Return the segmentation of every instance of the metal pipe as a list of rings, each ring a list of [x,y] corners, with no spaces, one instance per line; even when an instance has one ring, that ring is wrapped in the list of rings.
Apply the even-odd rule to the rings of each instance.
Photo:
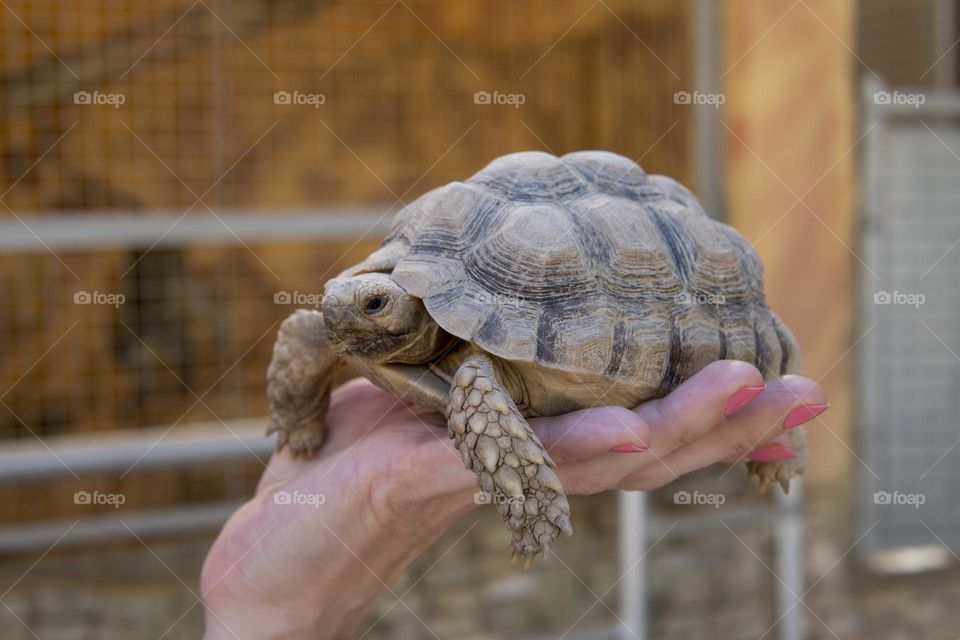
[[[868,265],[873,265],[881,279],[875,282],[863,267],[856,272],[855,294],[852,298],[860,330],[866,327],[871,318],[871,310],[875,309],[873,295],[887,276],[888,263],[882,254],[884,208],[890,206],[881,195],[884,182],[881,160],[888,151],[890,123],[882,114],[882,106],[875,103],[874,96],[878,91],[889,90],[885,84],[865,74],[861,94],[863,139],[860,181],[861,186],[859,246],[854,248]],[[882,331],[868,331],[854,350],[856,365],[853,370],[856,389],[855,399],[857,406],[855,432],[864,450],[863,457],[869,459],[876,440],[868,433],[878,425],[880,417],[875,400],[866,390],[879,389],[880,373],[883,367],[880,354],[888,348]],[[877,505],[871,500],[856,500],[852,512],[859,526],[875,521]],[[855,481],[854,491],[860,495],[872,497],[879,488],[878,478],[869,473],[861,473]],[[876,536],[868,536],[854,549],[854,554],[866,563],[876,551]]]
[[[678,514],[670,513],[668,517],[662,515],[650,516],[647,533],[649,539],[655,539],[668,531],[673,535],[681,533],[693,534],[702,533],[708,530],[726,531],[724,525],[757,527],[771,524],[781,516],[781,510],[775,506],[760,505],[753,507],[714,509],[705,508],[692,514]]]
[[[804,527],[802,506],[803,487],[802,476],[791,480],[791,493],[787,495],[778,492],[777,501],[780,514],[776,522],[776,573],[779,578],[777,582],[777,612],[781,619],[779,623],[781,640],[802,640],[805,636],[805,611],[802,603],[805,586],[804,569]]]
[[[353,240],[369,232],[371,239],[377,239],[387,231],[392,220],[389,207],[385,205],[381,208],[355,208],[296,210],[258,211],[230,210],[218,211],[216,216],[201,208],[186,215],[176,211],[80,211],[34,212],[0,218],[0,253],[10,254],[59,250],[87,250],[113,247],[136,248],[184,246],[200,244],[236,244],[239,239],[259,243],[280,240]]]
[[[710,104],[691,104],[693,120],[692,153],[697,196],[708,215],[721,220],[725,219],[724,158],[723,140],[721,124],[721,107]],[[723,86],[720,67],[723,57],[722,47],[724,10],[723,4],[714,0],[694,0],[692,7],[692,32],[691,37],[693,64],[694,87],[690,88],[706,94],[721,95]]]
[[[944,88],[953,86],[956,81],[956,55],[947,55],[956,43],[957,19],[957,12],[954,0],[934,0],[934,27],[932,52],[934,56],[940,56],[935,62],[933,70],[933,79],[938,87]]]
[[[936,117],[953,118],[960,115],[960,92],[953,90],[931,90],[925,87],[901,87],[893,88],[874,82],[865,84],[867,93],[866,98],[873,112],[872,117],[884,117],[891,118],[902,117],[914,120],[921,117]],[[896,100],[895,93],[904,94],[915,94],[923,96],[923,102]],[[889,95],[889,101],[876,95],[876,91],[886,91]],[[870,87],[877,87],[874,91]]]
[[[218,461],[256,457],[267,460],[274,447],[274,439],[263,436],[266,418],[256,418],[221,423],[216,422],[185,425],[177,428],[161,427],[119,430],[49,437],[42,441],[31,439],[4,442],[0,447],[0,484],[94,473],[123,472],[134,465],[138,468],[169,468]]]
[[[647,567],[645,558],[649,515],[648,510],[647,493],[639,491],[620,491],[618,495],[619,532],[620,594],[620,615],[622,622],[619,628],[619,637],[625,640],[645,640],[647,627],[648,599],[646,576]]]
[[[139,511],[121,515],[94,516],[77,520],[62,520],[0,527],[0,553],[15,553],[37,549],[46,549],[56,544],[57,548],[116,540],[130,540],[136,536],[147,537],[189,532],[218,530],[241,503],[214,503],[145,511]]]

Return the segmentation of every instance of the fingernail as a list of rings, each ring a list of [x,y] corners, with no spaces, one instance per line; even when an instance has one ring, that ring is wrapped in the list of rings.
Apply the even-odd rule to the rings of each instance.
[[[797,453],[787,448],[777,444],[772,444],[755,451],[750,454],[749,459],[754,461],[763,462],[775,462],[795,458]]]
[[[724,416],[729,416],[761,394],[766,389],[764,384],[759,386],[747,386],[743,387],[730,397],[723,411]]]
[[[650,451],[646,445],[639,445],[632,443],[623,443],[610,449],[610,452],[619,453],[637,453]]]
[[[828,403],[824,404],[806,405],[795,408],[788,416],[784,423],[784,429],[789,430],[811,420],[829,409],[831,405]]]

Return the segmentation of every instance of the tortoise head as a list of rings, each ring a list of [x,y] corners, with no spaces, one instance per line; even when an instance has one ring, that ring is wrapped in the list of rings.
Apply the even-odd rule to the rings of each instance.
[[[390,275],[382,273],[366,273],[331,279],[325,286],[322,310],[328,337],[335,350],[343,356],[359,358],[375,362],[400,362],[418,364],[428,361],[436,349],[439,329],[427,312],[421,300],[411,295],[394,282]]]

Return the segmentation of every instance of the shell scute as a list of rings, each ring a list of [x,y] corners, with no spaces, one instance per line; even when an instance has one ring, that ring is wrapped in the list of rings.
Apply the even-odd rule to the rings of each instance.
[[[506,201],[515,202],[552,202],[560,198],[571,197],[583,191],[585,185],[580,175],[561,159],[543,152],[526,152],[506,155],[496,159],[471,178],[470,182],[486,189]]]
[[[590,275],[589,267],[582,253],[577,229],[570,221],[566,211],[555,204],[517,205],[509,208],[500,226],[464,254],[464,266],[469,278],[481,285],[495,298],[494,302],[526,304],[565,298],[586,286]]]
[[[506,360],[625,380],[662,394],[706,364],[720,358],[736,358],[768,367],[782,367],[791,338],[765,306],[761,263],[747,242],[733,229],[710,219],[690,191],[669,177],[649,175],[628,158],[605,152],[581,152],[559,157],[531,151],[500,157],[467,181],[435,189],[400,213],[384,245],[401,242],[406,248],[393,271],[394,279],[408,292],[421,298],[432,317],[448,332]]]

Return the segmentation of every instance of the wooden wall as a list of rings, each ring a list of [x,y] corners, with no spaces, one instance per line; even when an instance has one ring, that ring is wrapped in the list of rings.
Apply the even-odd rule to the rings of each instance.
[[[105,3],[20,1],[0,13],[0,180],[6,204],[28,223],[37,212],[108,210],[119,216],[144,216],[158,210],[184,212],[203,196],[186,216],[210,216],[207,205],[228,219],[230,209],[324,208],[360,204],[385,209],[447,182],[467,177],[495,157],[516,150],[605,148],[639,159],[649,169],[687,180],[688,108],[674,103],[673,92],[688,88],[686,5],[662,0],[460,2],[375,0],[367,2],[174,0]],[[275,290],[318,291],[321,278],[357,261],[375,246],[372,238],[359,244],[264,244],[226,249],[200,245],[179,250],[41,254],[0,258],[0,293],[13,303],[0,307],[0,388],[13,387],[0,410],[0,436],[11,437],[166,424],[259,415],[265,411],[263,376],[274,335],[270,328],[292,309],[272,304]],[[73,305],[77,290],[123,293],[128,301],[120,308]],[[190,493],[183,481],[165,476],[151,500],[179,500]],[[324,94],[321,106],[275,104],[277,91]],[[476,104],[477,91],[523,94],[521,106]],[[75,104],[76,92],[123,95],[121,106]],[[58,511],[68,500],[16,501],[10,518],[26,509]],[[124,489],[147,500],[148,493],[127,485]],[[201,405],[194,398],[210,389]]]
[[[798,3],[733,0],[726,5],[726,161],[731,223],[743,232],[762,257],[766,267],[766,289],[771,305],[797,334],[805,362],[805,374],[822,382],[834,407],[809,427],[812,460],[808,475],[810,486],[831,487],[844,478],[851,462],[853,345],[854,341],[852,302],[855,270],[858,266],[854,193],[857,146],[854,85],[857,61],[851,54],[856,6],[852,1],[812,0]]]

